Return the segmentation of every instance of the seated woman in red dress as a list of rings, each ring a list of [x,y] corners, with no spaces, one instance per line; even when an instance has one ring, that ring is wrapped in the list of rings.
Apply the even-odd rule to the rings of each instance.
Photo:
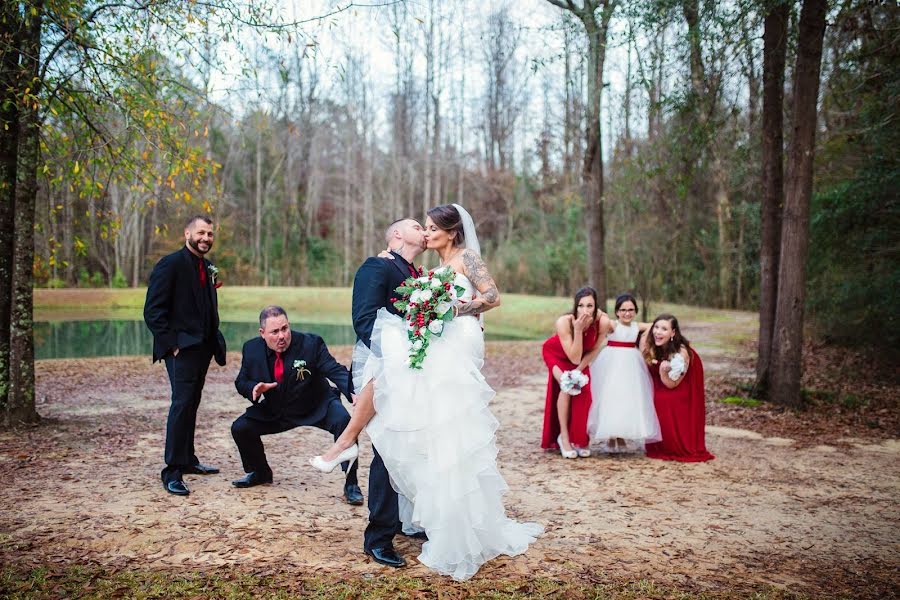
[[[578,370],[589,378],[589,366],[599,352],[603,337],[599,332],[608,329],[608,316],[597,308],[597,292],[591,287],[585,287],[576,291],[572,313],[561,316],[556,322],[557,334],[545,341],[541,352],[549,370],[543,431],[541,447],[545,449],[558,449],[565,458],[585,457],[590,455],[587,419],[591,402],[591,387],[589,383],[583,382],[579,393],[568,393],[561,390],[560,381],[564,372]],[[601,318],[606,320],[601,326]]]
[[[682,335],[676,318],[668,313],[657,317],[653,323],[649,335],[644,336],[641,343],[641,349],[649,368],[654,386],[654,402],[663,441],[646,444],[646,457],[685,462],[701,462],[715,458],[705,448],[705,399],[703,367],[699,356]]]

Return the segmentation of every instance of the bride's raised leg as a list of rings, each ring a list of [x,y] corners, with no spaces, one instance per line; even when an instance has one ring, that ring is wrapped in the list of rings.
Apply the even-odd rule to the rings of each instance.
[[[359,435],[374,415],[374,384],[371,380],[357,395],[350,421],[345,429],[334,443],[321,457],[325,461],[334,461],[340,453],[354,445]]]

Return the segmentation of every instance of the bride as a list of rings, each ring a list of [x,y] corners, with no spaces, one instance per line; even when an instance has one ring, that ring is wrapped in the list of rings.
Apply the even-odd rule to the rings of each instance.
[[[455,270],[455,284],[465,289],[453,306],[454,316],[439,337],[432,337],[421,371],[406,366],[409,348],[405,319],[380,308],[373,330],[370,356],[354,358],[354,373],[363,373],[355,389],[361,389],[350,425],[327,453],[310,461],[317,469],[328,470],[355,450],[355,439],[364,427],[383,460],[400,499],[400,515],[405,533],[425,532],[427,538],[417,559],[431,569],[461,581],[474,575],[483,563],[501,554],[512,556],[523,553],[544,529],[537,523],[519,523],[506,516],[502,496],[508,488],[496,465],[497,448],[495,434],[499,424],[487,406],[495,394],[482,375],[484,344],[480,314],[500,305],[499,290],[481,258],[473,221],[465,209],[455,204],[429,209],[425,227],[426,247],[437,252],[441,266]],[[375,385],[362,386],[371,378]]]

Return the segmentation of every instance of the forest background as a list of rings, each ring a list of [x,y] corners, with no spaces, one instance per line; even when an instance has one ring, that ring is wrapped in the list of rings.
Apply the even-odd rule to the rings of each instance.
[[[10,316],[10,397],[32,396],[31,286],[140,287],[157,259],[177,247],[185,217],[206,212],[219,224],[213,258],[226,285],[349,286],[357,264],[383,247],[383,228],[398,216],[422,217],[429,206],[456,201],[473,213],[488,266],[505,292],[565,296],[588,282],[608,298],[627,289],[647,305],[657,300],[723,308],[761,309],[759,381],[764,383],[770,357],[790,382],[779,403],[799,402],[799,322],[805,319],[824,339],[891,349],[900,341],[894,290],[900,288],[899,128],[900,32],[897,5],[876,2],[653,0],[621,3],[611,0],[503,2],[421,1],[268,3],[151,1],[143,3],[69,2],[6,3],[1,34],[17,63],[2,72],[11,82],[3,107],[20,136],[3,135],[4,193],[15,190],[16,209],[4,212],[3,244],[15,254],[2,312]],[[781,286],[778,321],[773,324],[776,297],[761,292]],[[775,208],[776,220],[767,239],[765,211]],[[787,178],[769,170],[784,161]],[[807,221],[808,181],[813,191]]]
[[[187,214],[207,211],[219,224],[214,259],[228,285],[347,286],[362,259],[382,248],[382,229],[397,216],[423,217],[425,207],[457,201],[473,213],[488,264],[505,291],[562,296],[589,282],[583,209],[579,189],[585,150],[588,48],[575,17],[544,2],[508,4],[434,0],[347,11],[311,23],[306,36],[262,34],[240,27],[224,37],[197,8],[194,36],[136,56],[135,69],[152,71],[157,110],[129,105],[129,80],[120,81],[99,113],[80,105],[91,119],[68,118],[63,106],[52,107],[43,129],[44,162],[37,208],[35,271],[38,286],[142,286],[157,258],[173,249]],[[642,298],[748,310],[758,306],[761,182],[762,2],[697,2],[696,34],[704,76],[702,114],[691,86],[692,43],[681,2],[627,2],[614,11],[609,29],[603,111],[605,245],[608,293],[630,290]],[[808,274],[808,306],[822,333],[852,340],[871,317],[896,319],[892,291],[900,288],[898,261],[898,91],[900,71],[896,6],[846,0],[831,6],[824,43]],[[789,112],[799,6],[790,12],[785,104]],[[324,6],[304,9],[322,16]]]

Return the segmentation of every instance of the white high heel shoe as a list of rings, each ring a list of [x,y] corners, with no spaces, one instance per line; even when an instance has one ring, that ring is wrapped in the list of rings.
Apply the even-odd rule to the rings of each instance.
[[[561,440],[561,435],[559,435],[556,441],[559,446],[561,454],[564,458],[569,459],[573,459],[578,457],[578,453],[575,449],[569,450],[564,450]]]
[[[358,444],[353,444],[352,446],[344,450],[332,461],[326,461],[321,455],[313,457],[309,459],[309,464],[318,470],[324,473],[329,473],[333,471],[335,467],[343,462],[353,460],[357,458],[359,453]]]

